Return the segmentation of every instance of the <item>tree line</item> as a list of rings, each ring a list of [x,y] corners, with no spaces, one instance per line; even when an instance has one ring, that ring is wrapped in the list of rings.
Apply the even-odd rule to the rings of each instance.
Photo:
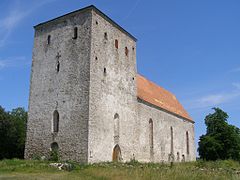
[[[24,157],[24,152],[26,133],[27,113],[24,109],[25,108],[16,108],[9,112],[5,111],[0,105],[0,159],[7,159],[18,158],[23,159]]]

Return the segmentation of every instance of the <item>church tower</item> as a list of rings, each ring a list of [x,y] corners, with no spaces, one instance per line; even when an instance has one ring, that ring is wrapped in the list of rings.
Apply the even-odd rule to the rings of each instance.
[[[51,151],[56,150],[62,160],[72,160],[85,163],[90,162],[110,161],[123,159],[128,160],[132,159],[132,154],[136,138],[135,125],[137,121],[136,66],[136,39],[94,6],[90,6],[35,26],[34,46],[33,51],[29,106],[26,146],[25,151],[25,158],[32,158],[35,156],[44,156],[49,157]]]

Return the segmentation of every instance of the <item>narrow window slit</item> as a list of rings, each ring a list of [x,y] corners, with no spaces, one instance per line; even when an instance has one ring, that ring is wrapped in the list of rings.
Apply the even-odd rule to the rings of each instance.
[[[74,34],[73,39],[77,39],[78,35],[78,28],[76,26],[74,29]]]
[[[106,31],[104,34],[104,39],[107,40],[108,40],[108,36]]]
[[[58,60],[56,66],[56,71],[59,72],[60,68],[60,62]]]
[[[186,146],[187,151],[187,155],[189,155],[189,134],[187,130],[186,135],[186,144],[187,148]]]
[[[118,41],[119,40],[115,39],[115,47],[117,50],[119,46],[118,45]]]
[[[47,40],[47,41],[48,46],[51,42],[51,35],[48,35]]]
[[[53,132],[58,132],[59,130],[59,114],[57,110],[55,110],[53,114]]]
[[[129,51],[127,47],[125,47],[125,55],[128,56]]]

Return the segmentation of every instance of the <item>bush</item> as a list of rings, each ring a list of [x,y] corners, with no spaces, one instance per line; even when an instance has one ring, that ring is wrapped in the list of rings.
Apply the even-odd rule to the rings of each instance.
[[[59,160],[59,154],[58,150],[54,149],[50,152],[50,156],[49,160],[51,161],[58,162]]]

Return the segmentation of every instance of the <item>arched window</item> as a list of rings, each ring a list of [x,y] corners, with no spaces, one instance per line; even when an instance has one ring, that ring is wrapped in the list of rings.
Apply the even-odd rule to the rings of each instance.
[[[151,118],[149,121],[149,131],[150,145],[151,150],[153,147],[153,122]]]
[[[152,162],[153,158],[153,123],[152,119],[149,119],[149,138],[150,152],[150,159]]]
[[[187,153],[189,156],[189,134],[187,130],[186,132],[186,145]]]
[[[75,26],[74,31],[73,39],[77,39],[78,35],[78,28],[76,27]]]
[[[119,145],[118,144],[116,145],[115,146],[113,150],[112,160],[115,162],[119,162],[122,161],[121,149]]]
[[[55,110],[53,114],[53,132],[58,132],[59,130],[59,114],[57,110]]]
[[[170,128],[171,132],[171,154],[173,154],[173,148],[174,150],[173,145],[174,147],[173,142],[173,128],[172,127]]]
[[[51,150],[54,151],[58,151],[59,147],[57,142],[53,142],[51,145]]]
[[[119,122],[119,115],[116,113],[114,116],[114,143],[117,144],[119,143],[119,137],[120,139],[119,133],[120,129],[119,125],[120,127]]]

